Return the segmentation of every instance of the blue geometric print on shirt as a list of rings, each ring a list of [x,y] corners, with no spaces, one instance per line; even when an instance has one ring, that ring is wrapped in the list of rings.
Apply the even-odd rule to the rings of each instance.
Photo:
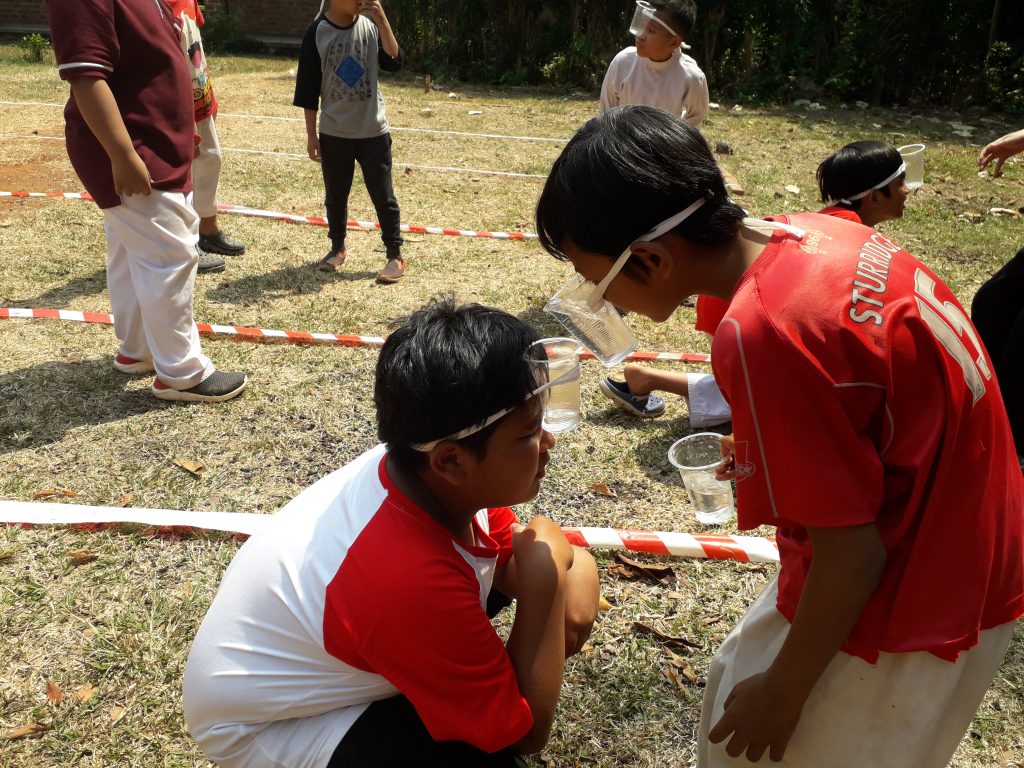
[[[349,54],[341,63],[335,71],[338,77],[350,87],[354,87],[362,77],[365,71],[364,67]]]

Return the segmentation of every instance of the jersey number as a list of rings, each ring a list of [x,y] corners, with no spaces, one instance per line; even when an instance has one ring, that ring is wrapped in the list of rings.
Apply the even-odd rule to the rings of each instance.
[[[919,268],[915,275],[916,300],[921,315],[937,339],[961,367],[966,383],[973,395],[973,403],[977,403],[986,392],[986,381],[993,377],[985,357],[985,352],[975,330],[960,308],[951,302],[938,299],[935,294],[936,281]],[[965,336],[972,346],[970,351],[965,343]]]

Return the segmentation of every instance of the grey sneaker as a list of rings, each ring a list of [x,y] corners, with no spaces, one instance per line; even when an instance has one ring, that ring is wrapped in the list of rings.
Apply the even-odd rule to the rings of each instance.
[[[197,246],[198,263],[197,274],[215,273],[224,271],[226,266],[224,258],[220,256],[211,254],[206,252]]]
[[[245,253],[246,247],[243,243],[227,236],[222,230],[220,230],[212,235],[204,235],[200,234],[198,243],[200,248],[208,253],[215,253],[228,256],[238,256]]]
[[[197,385],[184,390],[177,390],[167,386],[156,377],[151,388],[153,393],[157,398],[168,401],[203,402],[222,402],[238,396],[245,388],[247,384],[247,377],[245,373],[216,371]]]

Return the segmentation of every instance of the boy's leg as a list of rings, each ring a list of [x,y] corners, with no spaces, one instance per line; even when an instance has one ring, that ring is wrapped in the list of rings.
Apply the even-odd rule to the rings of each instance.
[[[157,375],[163,384],[173,389],[183,390],[195,386],[214,372],[214,365],[202,352],[199,336],[193,317],[193,296],[197,259],[195,248],[199,218],[183,194],[154,190],[148,195],[125,196],[121,205],[104,211],[106,220],[125,250],[131,277],[131,289],[139,308],[141,323]],[[124,293],[130,289],[125,283],[118,283],[119,297],[110,296],[113,305],[131,300]]]
[[[152,357],[146,339],[139,302],[132,281],[130,264],[128,254],[120,240],[117,214],[122,206],[104,210],[104,229],[106,234],[108,249],[108,259],[106,272],[108,292],[115,321],[115,334],[120,342],[118,354],[135,361],[150,361]]]
[[[401,258],[401,247],[404,241],[400,229],[400,209],[393,189],[392,174],[392,158],[391,149],[392,141],[390,133],[369,139],[359,140],[357,144],[357,155],[369,195],[373,204],[380,224],[382,240],[385,246],[388,260]]]
[[[977,646],[963,653],[955,664],[926,653],[881,653],[876,665],[843,653],[837,654],[809,697],[785,755],[785,764],[794,768],[904,768],[908,766],[945,766],[966,731],[1003,658],[1013,634],[1013,623],[982,632]],[[724,702],[737,682],[765,670],[772,663],[788,632],[789,624],[776,608],[777,579],[767,587],[716,654],[708,678],[698,735],[698,768],[748,768],[752,764],[743,756],[732,758],[725,752],[728,739],[718,744],[709,743],[706,735],[722,715]]]
[[[328,234],[331,241],[332,250],[344,251],[347,231],[348,209],[347,203],[353,179],[355,158],[355,140],[339,138],[321,133],[319,137],[321,150],[321,166],[325,189],[325,207],[328,219]]]
[[[463,742],[440,742],[434,741],[409,700],[401,695],[373,702],[350,728],[334,752],[327,768],[349,768],[353,766],[372,766],[376,768],[407,768],[412,765],[421,768],[525,768],[525,763],[515,754],[507,750],[491,754]]]
[[[206,252],[232,256],[241,255],[245,250],[244,244],[226,236],[220,227],[217,216],[217,194],[222,164],[222,155],[214,119],[212,115],[196,123],[196,130],[201,139],[198,156],[194,158],[192,166],[193,174],[193,204],[200,217],[199,231],[200,237],[199,246]]]
[[[972,302],[971,309],[971,319],[979,333],[991,358],[996,365],[1003,356],[1003,351],[1012,326],[1018,315],[1024,308],[1024,248],[1018,253],[979,288]]]
[[[697,428],[704,428],[722,425],[730,421],[732,417],[730,407],[725,400],[713,376],[709,374],[695,373],[687,373],[689,395],[688,402],[690,426]]]

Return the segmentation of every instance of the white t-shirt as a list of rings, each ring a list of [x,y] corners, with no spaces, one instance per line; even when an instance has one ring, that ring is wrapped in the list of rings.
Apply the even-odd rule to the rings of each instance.
[[[694,59],[677,49],[667,61],[658,62],[639,57],[634,46],[621,50],[610,63],[602,87],[600,98],[600,113],[617,106],[631,104],[655,107],[684,118],[693,126],[699,128],[708,111],[709,95],[706,77]]]
[[[460,740],[494,752],[520,740],[533,724],[529,706],[520,693],[510,657],[484,611],[495,570],[511,557],[513,512],[507,508],[480,511],[474,519],[475,546],[465,545],[395,488],[385,471],[386,452],[380,445],[303,491],[238,551],[195,638],[183,675],[183,708],[190,733],[209,758],[224,768],[324,768],[346,732],[371,702],[404,693],[435,741]]]

